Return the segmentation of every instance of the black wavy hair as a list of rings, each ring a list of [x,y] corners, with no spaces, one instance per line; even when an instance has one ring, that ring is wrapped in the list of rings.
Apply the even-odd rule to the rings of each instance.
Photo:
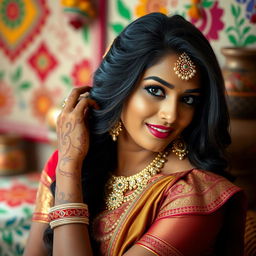
[[[160,13],[151,13],[136,20],[127,26],[114,41],[94,75],[93,86],[90,95],[100,106],[100,110],[91,110],[90,121],[91,142],[89,152],[84,161],[83,170],[84,200],[89,206],[90,213],[92,217],[101,209],[104,191],[104,185],[110,172],[116,168],[116,146],[111,139],[108,132],[119,119],[122,110],[123,104],[132,91],[145,70],[156,63],[164,56],[169,53],[179,53],[186,52],[200,71],[202,94],[201,100],[191,124],[183,132],[183,137],[188,146],[189,152],[188,157],[191,163],[197,168],[214,172],[224,176],[227,165],[225,154],[225,149],[231,142],[229,131],[229,117],[225,97],[225,89],[222,74],[216,57],[208,41],[196,27],[179,15],[169,17]]]

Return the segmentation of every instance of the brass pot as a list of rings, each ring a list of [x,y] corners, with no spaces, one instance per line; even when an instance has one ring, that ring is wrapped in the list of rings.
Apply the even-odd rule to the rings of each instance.
[[[228,104],[231,117],[238,118],[246,118],[252,119],[256,118],[256,48],[236,47],[228,47],[220,49],[222,53],[226,59],[225,65],[222,70],[224,78],[228,96]]]
[[[23,141],[19,136],[10,134],[1,134],[0,137],[0,175],[10,175],[23,173],[26,169],[26,158]]]

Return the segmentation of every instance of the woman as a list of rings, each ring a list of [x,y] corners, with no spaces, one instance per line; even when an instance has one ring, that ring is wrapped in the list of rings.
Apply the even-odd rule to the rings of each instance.
[[[168,17],[159,13],[152,13],[133,22],[116,38],[95,74],[93,88],[83,87],[74,89],[68,97],[57,123],[58,149],[49,160],[42,174],[35,213],[25,255],[47,255],[47,250],[54,255],[134,255],[138,256],[163,255],[243,255],[244,201],[243,192],[224,177],[227,164],[225,157],[225,149],[230,143],[230,136],[228,132],[229,119],[225,99],[223,78],[215,56],[208,42],[196,28],[179,16]]]

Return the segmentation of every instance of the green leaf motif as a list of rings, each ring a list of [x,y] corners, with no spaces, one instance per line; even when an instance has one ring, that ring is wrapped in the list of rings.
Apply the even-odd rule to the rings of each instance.
[[[27,207],[25,207],[22,209],[27,218],[31,218],[32,217],[32,213],[33,213],[31,209]]]
[[[16,244],[16,248],[15,246],[16,251],[16,255],[18,256],[22,256],[24,252],[24,248],[19,244]]]
[[[15,71],[12,75],[11,73],[11,79],[13,82],[17,82],[20,78],[22,74],[22,69],[20,65]]]
[[[30,82],[26,81],[25,81],[21,83],[19,87],[20,90],[26,90],[30,88],[31,88],[32,84]]]
[[[234,46],[238,46],[238,43],[234,35],[228,35],[228,37],[230,41]]]
[[[250,31],[251,27],[248,26],[244,28],[242,32],[242,35],[244,35]]]
[[[244,46],[247,46],[248,45],[256,42],[256,36],[254,35],[250,35],[245,39],[244,44]]]
[[[0,214],[4,214],[8,212],[8,211],[4,209],[0,209]]]
[[[212,1],[204,0],[202,4],[203,7],[206,8],[211,8],[214,2],[215,1]]]
[[[82,30],[82,36],[85,42],[88,43],[89,41],[89,26],[84,26]]]
[[[245,19],[243,18],[239,21],[238,25],[239,27],[243,25],[245,21]]]
[[[228,33],[232,31],[236,31],[235,27],[231,26],[226,29],[226,33]]]
[[[117,2],[117,6],[119,14],[124,18],[130,21],[131,19],[131,14],[129,9],[127,8],[122,0],[118,0]]]
[[[241,7],[239,6],[238,5],[236,9],[236,6],[232,4],[231,7],[231,12],[234,17],[237,18],[240,16],[241,11]]]
[[[2,235],[2,240],[8,244],[8,245],[12,245],[13,241],[13,236],[11,232],[3,232]]]
[[[7,220],[6,224],[5,222],[5,227],[8,227],[12,225],[16,222],[17,217],[13,217],[12,219]]]
[[[112,29],[113,29],[116,34],[120,34],[123,29],[124,29],[124,25],[123,25],[119,23],[113,23],[115,24],[111,24]]]
[[[16,234],[20,236],[24,235],[23,234],[23,233],[20,229],[16,229],[18,230],[15,230]]]
[[[241,13],[241,7],[239,6],[237,6],[237,17],[239,17]]]
[[[63,81],[66,85],[71,86],[72,86],[72,79],[68,76],[62,75],[64,76],[61,76],[62,83]]]
[[[26,230],[30,230],[30,225],[23,225],[22,228]]]

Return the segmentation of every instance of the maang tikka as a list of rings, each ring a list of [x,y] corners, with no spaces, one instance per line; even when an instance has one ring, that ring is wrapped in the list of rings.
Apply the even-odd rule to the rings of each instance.
[[[109,133],[112,137],[112,140],[115,141],[117,140],[117,138],[122,130],[122,122],[120,121],[118,121],[114,126],[109,132]]]
[[[174,63],[174,67],[173,70],[174,70],[176,75],[183,80],[188,80],[194,76],[196,72],[195,66],[194,64],[188,55],[184,52],[183,52],[179,57],[177,61]]]

